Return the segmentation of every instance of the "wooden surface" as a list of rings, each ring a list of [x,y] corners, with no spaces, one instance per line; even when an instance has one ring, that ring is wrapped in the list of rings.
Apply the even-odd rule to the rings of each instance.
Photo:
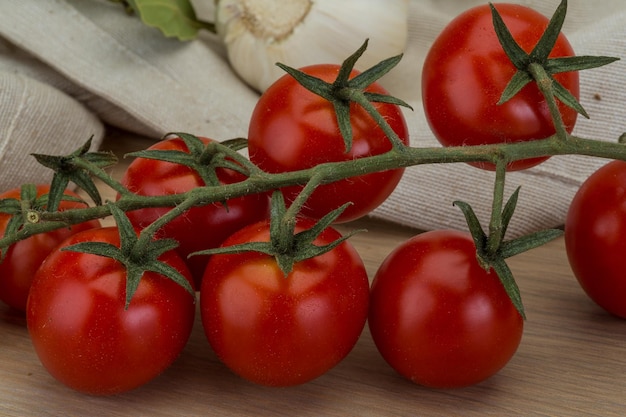
[[[350,355],[328,374],[302,386],[276,389],[256,386],[235,376],[216,359],[204,337],[198,317],[189,344],[175,364],[161,376],[137,390],[114,397],[91,397],[72,391],[54,380],[41,366],[31,346],[23,316],[0,304],[0,416],[247,416],[604,416],[626,416],[626,322],[610,316],[598,308],[585,296],[572,275],[565,256],[563,240],[559,239],[545,246],[510,259],[509,263],[521,289],[528,317],[522,342],[516,355],[500,373],[479,385],[463,389],[438,391],[417,386],[398,376],[378,354],[367,329]],[[371,279],[384,257],[401,241],[413,235],[416,231],[367,219],[349,227],[365,227],[370,230],[350,239],[363,257]],[[113,136],[103,147],[121,153],[150,144],[144,140]]]

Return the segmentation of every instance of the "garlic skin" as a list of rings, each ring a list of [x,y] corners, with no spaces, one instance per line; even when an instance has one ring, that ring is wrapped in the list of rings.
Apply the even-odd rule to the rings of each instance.
[[[404,52],[408,35],[408,0],[219,0],[216,7],[216,30],[226,47],[229,61],[233,69],[246,83],[259,92],[263,92],[277,79],[286,73],[274,64],[279,62],[298,69],[306,65],[328,63],[339,64],[361,46],[365,40],[369,39],[368,48],[354,67],[362,71],[382,60]]]

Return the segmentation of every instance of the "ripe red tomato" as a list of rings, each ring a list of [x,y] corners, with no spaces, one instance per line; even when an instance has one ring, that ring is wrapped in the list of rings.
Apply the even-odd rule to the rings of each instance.
[[[172,221],[162,228],[158,237],[163,238],[173,238],[179,242],[178,252],[186,261],[198,286],[209,256],[197,256],[186,258],[190,253],[219,246],[223,240],[242,227],[269,217],[269,197],[265,194],[254,194],[228,200],[226,208],[222,203],[215,203],[200,207],[194,207]],[[205,185],[197,173],[190,168],[180,164],[144,158],[136,158],[128,167],[121,181],[123,185],[136,194],[147,196],[167,195],[186,192],[198,187]],[[171,209],[155,207],[131,211],[127,215],[135,227],[144,228]],[[177,137],[162,140],[147,149],[153,150],[173,150],[189,152],[183,140]],[[235,183],[243,180],[244,176],[229,169],[217,169],[218,177],[223,184]],[[206,143],[212,139],[199,138]]]
[[[34,235],[11,246],[8,250],[5,258],[0,264],[0,299],[11,307],[25,312],[28,295],[33,278],[37,270],[48,254],[67,237],[82,230],[99,227],[100,223],[97,219],[46,233]],[[62,200],[59,206],[60,211],[76,208],[88,207],[85,203]],[[11,216],[0,212],[0,236],[4,235]],[[0,194],[0,199],[11,198],[20,199],[20,189],[16,188]],[[37,185],[37,197],[47,194],[50,189],[49,185]],[[78,198],[77,194],[68,190],[63,194]]]
[[[342,360],[351,350],[359,338],[367,317],[369,286],[367,275],[361,259],[353,247],[346,241],[327,253],[295,264],[293,271],[285,278],[273,257],[256,252],[212,256],[207,267],[200,294],[200,307],[202,322],[208,341],[218,356],[233,372],[250,381],[267,386],[289,386],[303,383],[322,375]],[[244,228],[226,240],[223,245],[227,246],[241,243],[269,241],[269,222],[262,222]],[[314,245],[325,245],[339,238],[340,234],[332,228],[328,228],[315,240]],[[300,221],[296,231],[312,227],[310,221]]]
[[[278,173],[311,168],[321,163],[345,161],[385,153],[391,149],[391,143],[382,130],[361,106],[351,104],[350,115],[353,132],[353,142],[351,150],[347,153],[336,119],[333,106],[330,102],[304,88],[291,75],[285,75],[268,88],[257,103],[249,125],[249,152],[251,161],[267,172]],[[363,216],[379,206],[394,190],[403,173],[403,168],[350,178],[318,187],[307,202],[301,213],[312,218],[319,218],[349,201],[353,203],[342,214],[336,222],[346,222]],[[375,103],[377,109],[404,143],[408,145],[408,129],[401,110],[395,105]],[[302,68],[303,72],[328,82],[335,81],[340,66],[324,64]],[[292,201],[303,187],[287,187],[283,191],[287,201]],[[365,91],[388,94],[379,84],[375,83]],[[351,77],[357,75],[358,71],[353,71]]]
[[[595,172],[584,182],[572,200],[565,222],[565,242],[567,255],[573,272],[584,291],[595,302],[607,311],[619,317],[626,318],[626,276],[624,272],[623,257],[626,252],[626,182],[626,161],[612,161]]]
[[[438,388],[454,388],[475,384],[493,375],[506,365],[518,348],[523,333],[523,319],[514,306],[495,272],[487,272],[477,263],[474,243],[468,233],[448,230],[425,232],[404,242],[389,255],[380,267],[372,283],[370,303],[369,322],[372,337],[383,358],[401,375],[418,384]]]
[[[527,141],[547,138],[556,132],[546,103],[535,83],[528,84],[512,99],[501,105],[497,105],[501,95],[516,70],[499,43],[494,29],[489,5],[485,4],[469,9],[450,22],[434,42],[424,62],[422,77],[422,92],[424,109],[429,124],[436,138],[445,146],[475,145]],[[530,52],[540,38],[549,21],[546,17],[525,6],[510,4],[496,4],[496,8],[516,41],[526,52]],[[558,73],[554,77],[578,99],[579,93],[579,81],[577,72]],[[564,35],[560,34],[549,57],[571,56],[575,53]],[[577,116],[577,112],[559,102],[559,108],[567,131],[572,132]],[[548,158],[535,158],[511,163],[507,169],[517,170],[536,165]],[[476,163],[480,168],[493,169],[493,164]]]
[[[44,367],[59,381],[76,390],[95,395],[107,395],[124,392],[143,385],[164,371],[178,356],[186,344],[191,332],[195,313],[194,297],[174,281],[154,272],[145,272],[127,310],[125,310],[126,282],[126,269],[122,264],[110,258],[89,254],[57,249],[51,253],[37,273],[32,285],[27,307],[27,326],[36,352]],[[71,236],[60,245],[67,246],[81,242],[105,242],[119,247],[118,228],[109,227],[89,230]],[[172,250],[158,258],[178,270],[193,285],[189,271],[182,259]]]

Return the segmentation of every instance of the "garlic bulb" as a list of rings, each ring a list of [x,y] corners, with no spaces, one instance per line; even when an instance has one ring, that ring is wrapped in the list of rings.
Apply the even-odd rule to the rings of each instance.
[[[408,21],[408,0],[219,0],[216,7],[216,31],[225,44],[230,64],[243,80],[261,93],[285,72],[275,65],[277,61],[296,68],[307,65],[323,63],[339,64],[361,46],[365,40],[369,39],[368,49],[357,63],[356,69],[364,70],[384,59],[403,52],[407,41]]]

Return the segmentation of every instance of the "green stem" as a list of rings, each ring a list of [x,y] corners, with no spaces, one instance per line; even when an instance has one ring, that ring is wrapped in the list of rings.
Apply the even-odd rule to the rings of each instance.
[[[161,228],[174,219],[184,213],[184,212],[198,204],[197,189],[196,189],[187,194],[187,198],[181,203],[176,205],[170,210],[143,229],[138,240],[138,246],[144,247],[148,245],[150,240],[153,240],[155,235]]]
[[[491,145],[421,148],[407,146],[401,151],[395,148],[384,154],[341,162],[325,163],[309,169],[282,173],[269,173],[260,171],[241,182],[225,185],[200,187],[186,193],[161,196],[141,196],[133,194],[126,194],[114,204],[123,211],[154,207],[173,207],[181,204],[193,195],[199,205],[225,201],[240,196],[270,191],[288,186],[307,184],[314,177],[323,178],[325,183],[381,171],[424,164],[435,164],[469,162],[484,162],[497,163],[501,158],[509,162],[524,159],[568,154],[583,155],[604,158],[626,160],[626,145],[571,136],[564,142],[554,135],[546,139],[534,141]],[[4,247],[35,234],[94,219],[110,216],[110,209],[106,205],[58,212],[40,212],[42,222],[24,227],[19,233],[1,238],[0,247]],[[107,184],[114,184],[111,179]],[[99,168],[94,172],[100,172]]]
[[[505,185],[506,169],[508,162],[505,158],[499,158],[496,164],[493,198],[491,216],[489,227],[489,233],[487,245],[487,252],[488,256],[494,255],[500,247],[503,239],[503,226],[502,215],[504,199],[504,189]]]
[[[542,65],[538,63],[531,63],[528,68],[528,70],[531,74],[536,82],[536,84],[544,97],[548,106],[555,129],[556,135],[560,140],[564,141],[568,140],[569,135],[565,129],[561,114],[553,90],[553,80]]]

